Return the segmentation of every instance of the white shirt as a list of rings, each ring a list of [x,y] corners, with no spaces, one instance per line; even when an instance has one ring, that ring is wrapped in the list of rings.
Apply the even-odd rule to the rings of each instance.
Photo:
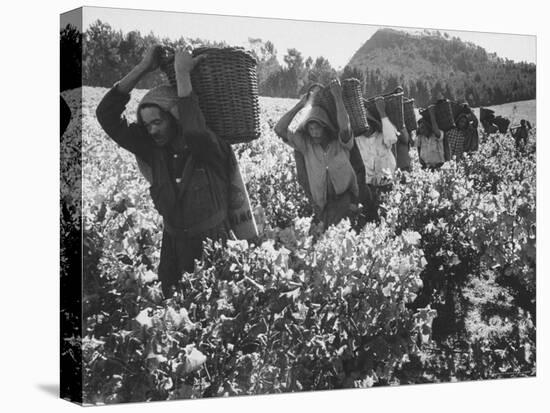
[[[355,138],[365,167],[366,177],[366,183],[374,185],[387,185],[391,182],[396,166],[396,161],[391,149],[393,144],[397,143],[397,131],[395,127],[387,117],[381,119],[382,127],[382,132],[376,132],[368,137],[362,135]]]

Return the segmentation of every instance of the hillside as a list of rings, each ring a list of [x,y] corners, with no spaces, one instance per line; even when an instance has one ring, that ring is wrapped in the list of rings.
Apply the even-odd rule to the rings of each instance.
[[[472,106],[500,104],[515,101],[534,99],[536,94],[536,64],[517,63],[486,52],[482,47],[443,35],[438,32],[432,33],[413,34],[392,29],[381,29],[360,47],[349,61],[348,66],[362,73],[364,78],[366,94],[372,95],[389,91],[398,84],[404,87],[406,93],[414,97],[421,106],[425,105],[441,93],[446,97],[459,100],[467,99]]]

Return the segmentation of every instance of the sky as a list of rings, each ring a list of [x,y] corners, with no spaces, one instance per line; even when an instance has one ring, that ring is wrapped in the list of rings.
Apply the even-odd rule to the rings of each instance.
[[[283,62],[283,56],[289,48],[295,48],[301,52],[304,57],[310,56],[314,59],[319,56],[325,56],[336,70],[343,68],[352,56],[379,28],[392,26],[383,26],[306,21],[199,14],[175,12],[85,7],[83,18],[84,31],[91,24],[99,19],[117,30],[121,30],[125,33],[138,29],[143,35],[152,32],[160,37],[177,38],[182,37],[201,38],[211,40],[224,41],[233,46],[248,46],[248,38],[260,38],[265,41],[270,40],[277,50],[279,62]],[[483,47],[488,52],[496,52],[498,56],[516,61],[536,62],[536,36],[480,32],[448,31],[438,29],[443,33],[447,32],[451,36],[455,36]],[[393,27],[413,32],[421,29]],[[62,26],[67,17],[61,17]]]

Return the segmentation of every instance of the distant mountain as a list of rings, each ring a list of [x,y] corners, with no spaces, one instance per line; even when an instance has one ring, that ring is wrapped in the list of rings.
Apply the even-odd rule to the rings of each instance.
[[[406,94],[415,98],[418,105],[423,106],[436,98],[441,93],[444,97],[459,100],[465,99],[473,106],[497,104],[521,100],[534,99],[536,95],[536,64],[517,63],[487,52],[481,47],[438,32],[409,33],[392,29],[380,29],[353,55],[348,64],[348,71],[361,74],[367,97],[390,91],[397,85],[404,86]]]

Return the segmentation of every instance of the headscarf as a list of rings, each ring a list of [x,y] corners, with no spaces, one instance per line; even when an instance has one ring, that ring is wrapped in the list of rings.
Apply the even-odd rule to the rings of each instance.
[[[318,123],[328,130],[331,136],[335,136],[337,132],[337,128],[333,125],[328,116],[325,110],[319,106],[315,105],[311,107],[309,112],[304,119],[297,129],[301,132],[307,132],[307,123],[314,121]]]
[[[166,84],[165,85],[161,85],[151,89],[144,95],[139,104],[137,110],[137,122],[142,125],[141,112],[142,107],[146,105],[155,105],[164,111],[171,114],[175,119],[179,120],[179,114],[177,108],[177,99],[178,99],[176,87]],[[151,186],[153,182],[152,168],[136,155],[136,158],[138,168],[146,180],[147,180]]]
[[[458,124],[459,120],[464,117],[468,123],[469,121],[469,119],[467,114],[465,113],[461,113],[459,114],[458,114],[455,120],[455,123]]]
[[[167,84],[156,87],[148,91],[143,97],[138,105],[137,114],[138,123],[142,122],[140,113],[143,106],[148,105],[155,105],[161,108],[162,110],[171,114],[177,119],[179,119],[179,114],[176,106],[178,97],[176,87]]]

